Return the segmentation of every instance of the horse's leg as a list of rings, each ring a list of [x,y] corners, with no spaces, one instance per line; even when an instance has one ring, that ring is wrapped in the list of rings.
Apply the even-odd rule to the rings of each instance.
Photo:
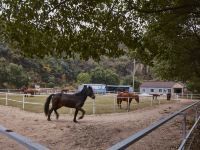
[[[53,107],[49,110],[48,115],[48,119],[46,120],[51,121],[50,117],[53,110],[54,110]]]
[[[82,113],[82,115],[78,118],[81,119],[83,118],[85,114],[85,110],[81,108],[79,109]]]
[[[77,122],[76,117],[78,113],[78,109],[76,108],[74,115],[74,118],[73,120],[76,124]]]
[[[121,110],[122,107],[121,106],[122,100],[120,100],[119,103],[119,107]]]
[[[54,109],[54,111],[56,115],[56,119],[58,120],[59,116],[59,112],[58,114],[57,109]]]
[[[129,99],[128,111],[130,111],[130,106],[132,99]]]
[[[129,111],[129,101],[131,100],[127,99],[127,111]]]
[[[120,108],[119,101],[119,99],[117,99],[117,104],[119,109]]]

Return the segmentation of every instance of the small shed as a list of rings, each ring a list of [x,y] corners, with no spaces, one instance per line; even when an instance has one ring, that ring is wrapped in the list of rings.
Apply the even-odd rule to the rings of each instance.
[[[182,96],[184,89],[183,91],[184,87],[184,84],[178,82],[170,81],[149,81],[147,82],[143,82],[140,86],[140,93],[155,94],[165,94],[169,93],[173,95],[176,94],[181,94]]]
[[[84,85],[91,86],[93,89],[94,93],[99,94],[106,94],[106,85],[104,84],[83,84],[78,86],[78,91],[81,91]]]

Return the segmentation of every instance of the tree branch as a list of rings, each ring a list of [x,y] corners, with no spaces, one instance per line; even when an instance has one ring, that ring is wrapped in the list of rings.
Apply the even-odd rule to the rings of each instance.
[[[200,7],[200,5],[182,5],[180,6],[171,7],[167,7],[160,9],[157,10],[149,9],[144,10],[146,9],[141,9],[136,6],[132,6],[132,10],[133,9],[141,13],[149,13],[150,14],[155,13],[159,13],[163,12],[172,11],[183,9],[189,8],[188,9]]]

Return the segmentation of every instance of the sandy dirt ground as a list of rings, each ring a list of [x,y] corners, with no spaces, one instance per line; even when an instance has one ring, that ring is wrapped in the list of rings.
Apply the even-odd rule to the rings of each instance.
[[[52,121],[47,121],[45,116],[41,113],[36,113],[28,112],[21,110],[17,108],[6,106],[0,106],[0,124],[7,128],[12,130],[22,135],[26,136],[50,149],[55,150],[101,150],[109,148],[112,145],[126,138],[140,130],[148,126],[152,123],[158,120],[183,107],[193,102],[186,100],[180,100],[182,101],[170,104],[164,104],[157,106],[150,107],[124,113],[120,113],[96,115],[85,115],[85,117],[77,123],[72,122],[74,116],[65,114],[61,114],[59,120],[55,120],[55,115],[52,115]],[[142,139],[129,147],[130,150],[134,149],[147,150],[158,150],[177,149],[178,146],[182,137],[182,120],[181,116],[175,118],[171,121],[159,128]],[[19,150],[26,149],[26,148],[12,140],[0,134],[0,149],[7,150],[12,150],[14,149]]]

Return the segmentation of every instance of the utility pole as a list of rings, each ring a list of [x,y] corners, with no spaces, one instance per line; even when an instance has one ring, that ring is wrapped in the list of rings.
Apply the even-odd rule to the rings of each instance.
[[[134,80],[135,76],[135,70],[136,72],[135,65],[135,59],[134,57],[133,64],[133,72],[132,70],[133,83],[132,82],[133,86],[133,93],[135,90],[135,84],[134,86],[135,78]]]

